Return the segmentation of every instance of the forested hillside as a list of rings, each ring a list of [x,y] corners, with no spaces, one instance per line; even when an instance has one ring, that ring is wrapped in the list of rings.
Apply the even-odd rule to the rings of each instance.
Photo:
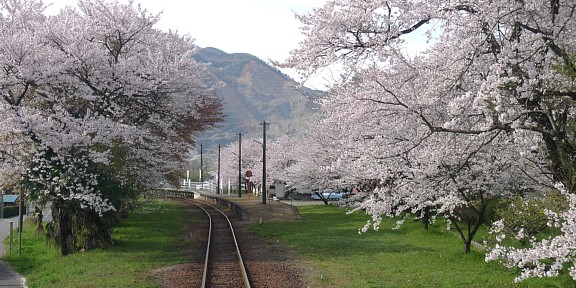
[[[261,137],[262,131],[260,124],[264,120],[273,122],[266,135],[272,138],[279,135],[295,133],[302,124],[311,120],[317,107],[314,99],[319,96],[321,92],[302,87],[298,88],[298,83],[277,69],[251,54],[241,53],[229,54],[215,48],[202,48],[195,57],[197,61],[212,64],[210,69],[213,82],[221,82],[225,85],[216,93],[223,100],[226,119],[219,129],[209,131],[197,140],[210,149],[214,149],[219,144],[224,145],[237,139],[239,131],[249,137]]]

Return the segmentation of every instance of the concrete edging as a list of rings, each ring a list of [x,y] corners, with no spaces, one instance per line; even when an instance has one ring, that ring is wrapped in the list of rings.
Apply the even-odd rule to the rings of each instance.
[[[242,220],[247,221],[249,217],[246,209],[242,206],[225,199],[225,197],[215,194],[210,194],[199,191],[193,191],[177,189],[159,189],[152,192],[157,195],[179,197],[197,199],[210,203],[212,203],[227,207],[236,215]]]

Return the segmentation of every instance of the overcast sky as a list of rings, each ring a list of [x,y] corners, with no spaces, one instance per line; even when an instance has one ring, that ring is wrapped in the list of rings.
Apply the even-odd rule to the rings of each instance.
[[[196,44],[201,47],[214,47],[229,53],[247,53],[252,54],[265,61],[274,60],[281,61],[287,58],[290,51],[297,48],[299,41],[303,39],[299,29],[300,23],[295,17],[295,13],[302,14],[311,12],[313,8],[322,6],[327,0],[134,0],[152,13],[162,13],[158,28],[176,30],[181,34],[188,34],[196,39]],[[318,89],[326,89],[325,85],[331,77],[331,70],[324,70],[322,74],[307,82],[306,86]],[[49,10],[56,11],[67,5],[74,5],[75,0],[44,0],[46,4],[53,3]],[[410,39],[409,50],[416,51],[426,45],[420,37]],[[296,74],[283,68],[283,72],[295,78]],[[124,3],[130,0],[119,0]]]
[[[263,60],[285,60],[291,50],[295,49],[302,38],[299,29],[300,25],[293,14],[311,12],[314,7],[321,6],[326,0],[134,0],[152,13],[162,12],[161,20],[158,27],[165,30],[169,29],[176,30],[181,34],[188,34],[196,39],[195,43],[201,47],[214,47],[229,53],[235,53],[239,52],[252,54]],[[76,0],[45,0],[45,3],[54,3],[50,10],[74,4]],[[290,71],[283,71],[289,75],[294,76]],[[129,0],[119,0],[124,3]]]
[[[311,11],[313,7],[322,5],[325,0],[209,0],[193,1],[171,0],[134,0],[153,12],[163,11],[160,28],[175,28],[182,33],[188,33],[196,39],[196,44],[202,47],[215,47],[230,53],[237,52],[244,52],[256,55],[264,60],[270,59],[279,60],[286,58],[290,50],[295,49],[300,39],[299,23],[294,16],[294,12],[301,13]]]
[[[265,61],[272,60],[282,61],[287,58],[290,51],[297,48],[299,41],[303,39],[299,29],[301,25],[295,17],[295,13],[302,14],[310,12],[315,8],[323,5],[327,0],[133,0],[152,12],[163,12],[159,26],[163,29],[176,29],[182,34],[188,33],[196,39],[196,44],[201,47],[214,47],[229,53],[250,53]],[[327,68],[318,76],[309,80],[305,85],[317,89],[325,89],[327,84],[332,78],[332,72],[338,73]],[[405,38],[409,41],[408,51],[412,54],[426,46],[425,40],[416,33]],[[296,78],[296,72],[282,69],[284,73]]]

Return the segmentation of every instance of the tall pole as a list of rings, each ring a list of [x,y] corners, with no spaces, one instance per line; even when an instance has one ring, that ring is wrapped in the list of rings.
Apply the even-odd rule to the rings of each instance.
[[[238,197],[241,197],[241,179],[242,175],[241,170],[241,149],[242,133],[239,133],[239,142],[238,161]]]
[[[262,168],[263,166],[262,179],[262,199],[261,204],[266,204],[267,193],[266,178],[266,126],[267,124],[265,120],[262,125],[263,125],[263,141],[262,145],[263,151],[263,162]]]
[[[24,190],[23,185],[20,185],[19,205],[19,224],[18,228],[19,238],[18,251],[18,255],[21,255],[22,243],[22,238],[23,222],[23,218],[24,210],[23,212],[24,206],[24,197],[23,199]]]
[[[220,192],[221,187],[220,186],[220,167],[221,169],[220,162],[220,153],[221,147],[219,143],[218,146],[218,163],[217,180],[217,187],[216,194],[219,194]]]
[[[200,143],[200,172],[199,179],[203,184],[203,145],[204,144]]]
[[[0,191],[0,219],[3,219],[4,217],[4,191],[2,191],[4,190]]]

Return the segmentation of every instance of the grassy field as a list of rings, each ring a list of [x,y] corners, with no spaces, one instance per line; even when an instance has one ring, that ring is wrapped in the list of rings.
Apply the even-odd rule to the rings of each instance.
[[[7,255],[2,259],[7,261],[20,273],[24,275],[30,288],[37,287],[154,287],[154,280],[150,273],[153,269],[168,265],[185,262],[185,243],[182,239],[182,229],[193,221],[183,207],[174,203],[165,201],[153,201],[140,208],[121,224],[115,231],[114,236],[117,244],[106,250],[97,250],[61,257],[53,245],[47,245],[43,236],[35,237],[31,226],[25,226],[23,236],[22,255],[18,257],[16,248],[13,255]]]
[[[304,222],[271,223],[249,226],[251,231],[263,237],[282,241],[297,250],[310,269],[307,281],[310,287],[575,287],[570,278],[563,276],[552,279],[534,279],[517,284],[513,283],[517,271],[508,270],[495,263],[486,263],[481,252],[475,251],[464,255],[462,243],[455,233],[447,231],[445,224],[436,224],[427,231],[423,230],[419,222],[406,222],[400,229],[394,230],[395,220],[385,218],[379,231],[370,231],[360,236],[357,231],[369,219],[362,212],[346,216],[344,210],[335,207],[317,206],[304,206],[300,208]]]
[[[407,222],[398,230],[393,230],[395,220],[385,219],[380,230],[359,235],[356,230],[367,222],[367,216],[360,213],[346,215],[344,210],[331,206],[300,206],[303,222],[269,223],[250,226],[249,230],[265,238],[279,240],[296,250],[310,270],[306,271],[308,287],[575,287],[574,282],[565,276],[552,279],[536,279],[516,284],[512,282],[518,271],[507,270],[496,263],[485,263],[483,253],[476,251],[464,255],[461,241],[441,223],[435,225],[428,231],[424,231],[418,222]],[[60,257],[55,247],[46,245],[44,237],[35,237],[30,226],[25,227],[22,255],[8,255],[3,258],[25,276],[30,287],[154,287],[154,278],[150,272],[159,267],[185,262],[186,243],[182,237],[182,229],[195,221],[183,207],[172,202],[156,201],[141,208],[115,230],[116,245],[106,250],[97,250]]]

